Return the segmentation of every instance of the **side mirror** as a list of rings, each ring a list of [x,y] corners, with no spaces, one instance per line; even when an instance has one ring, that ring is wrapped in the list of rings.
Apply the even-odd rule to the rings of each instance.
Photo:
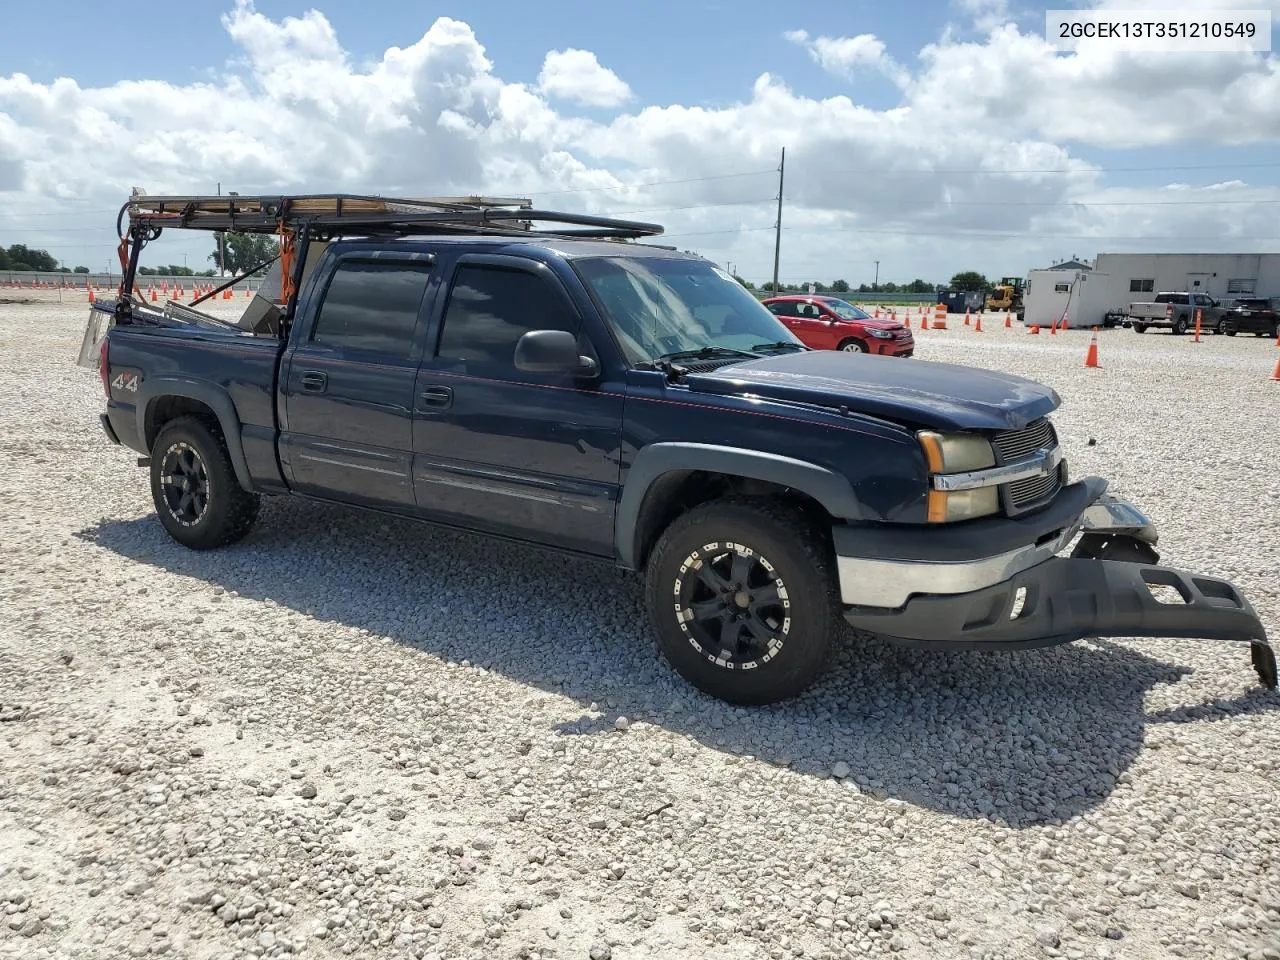
[[[533,330],[522,335],[515,347],[514,364],[517,369],[527,373],[548,374],[569,374],[580,377],[594,376],[599,371],[595,360],[579,353],[577,339],[572,333],[560,330]]]

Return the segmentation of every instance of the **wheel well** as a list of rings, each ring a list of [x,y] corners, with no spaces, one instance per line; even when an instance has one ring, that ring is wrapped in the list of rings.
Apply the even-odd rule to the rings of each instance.
[[[659,536],[680,515],[701,504],[728,497],[748,497],[778,500],[798,507],[807,514],[823,529],[827,529],[836,521],[820,502],[803,492],[776,483],[728,474],[693,470],[679,470],[664,474],[655,481],[646,493],[637,518],[638,566],[642,570]]]
[[[220,430],[220,424],[214,411],[207,404],[192,398],[181,396],[163,396],[156,399],[147,407],[145,429],[145,441],[149,450],[155,438],[167,423],[179,417],[192,416],[207,422],[211,427]]]

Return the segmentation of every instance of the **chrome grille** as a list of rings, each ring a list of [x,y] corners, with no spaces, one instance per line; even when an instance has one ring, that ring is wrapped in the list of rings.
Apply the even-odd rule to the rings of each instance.
[[[1002,463],[1009,463],[1027,457],[1043,447],[1052,447],[1056,445],[1057,439],[1053,426],[1047,418],[1040,418],[1021,430],[1009,431],[995,435],[993,443]]]
[[[1059,482],[1059,471],[1055,470],[1050,474],[1025,479],[1008,484],[1008,489],[1010,498],[1015,507],[1020,507],[1036,502],[1056,492]]]
[[[1033,422],[1023,429],[999,434],[993,439],[993,445],[1002,464],[1013,462],[1031,455],[1040,449],[1057,447],[1058,441],[1055,430],[1049,420],[1042,418]],[[1050,499],[1058,492],[1062,483],[1062,469],[1056,469],[1049,474],[1023,479],[1005,485],[1009,513],[1017,513]]]

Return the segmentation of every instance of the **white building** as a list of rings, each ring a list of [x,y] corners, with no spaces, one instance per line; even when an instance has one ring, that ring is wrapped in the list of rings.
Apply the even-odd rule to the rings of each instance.
[[[1105,313],[1125,310],[1129,302],[1151,300],[1159,292],[1202,292],[1222,302],[1245,296],[1280,296],[1280,253],[1263,254],[1099,254],[1093,264],[1072,261],[1047,269],[1029,271],[1025,296],[1025,324],[1047,326],[1066,315],[1069,327],[1102,326]]]

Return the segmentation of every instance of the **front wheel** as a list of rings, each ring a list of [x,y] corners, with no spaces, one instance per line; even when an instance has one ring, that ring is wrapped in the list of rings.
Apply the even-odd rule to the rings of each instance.
[[[1187,321],[1183,318],[1179,318],[1173,323],[1172,332],[1175,335],[1185,335],[1187,328]]]
[[[661,535],[648,562],[646,598],[649,618],[662,652],[677,672],[703,692],[732,703],[758,706],[791,698],[807,688],[825,665],[836,631],[839,600],[830,547],[825,535],[800,510],[769,500],[723,500],[697,506],[674,521]]]
[[[193,417],[182,417],[169,422],[161,429],[152,446],[150,479],[153,499],[160,522],[173,539],[187,547],[200,550],[224,546],[244,538],[255,521],[259,506],[259,497],[242,489],[237,480],[222,435],[204,421]]]
[[[867,345],[861,341],[850,338],[840,343],[838,349],[844,352],[867,353],[868,349]]]

